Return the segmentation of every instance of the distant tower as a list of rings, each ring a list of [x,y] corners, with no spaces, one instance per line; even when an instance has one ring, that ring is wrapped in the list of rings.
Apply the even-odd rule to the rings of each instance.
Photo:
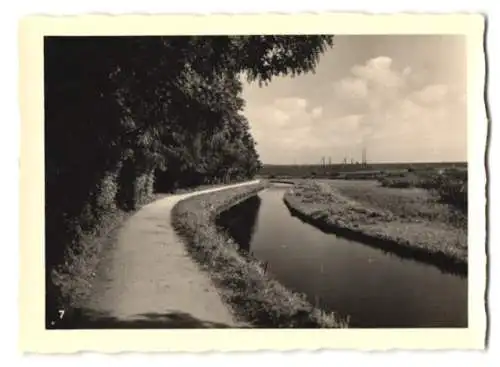
[[[362,162],[363,166],[366,166],[367,162],[366,155],[366,149],[367,148],[363,147],[362,154]]]

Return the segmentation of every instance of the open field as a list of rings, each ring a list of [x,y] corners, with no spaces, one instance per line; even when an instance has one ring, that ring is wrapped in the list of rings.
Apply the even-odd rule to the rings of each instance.
[[[413,171],[398,175],[399,177],[390,176],[379,179],[380,183],[385,187],[396,188],[423,188],[434,192],[441,202],[449,204],[462,213],[466,219],[468,204],[468,173],[466,169],[449,168],[438,171]]]
[[[466,229],[467,225],[467,216],[463,212],[451,205],[441,202],[438,193],[421,187],[411,186],[403,188],[396,188],[384,186],[372,181],[351,181],[347,183],[341,180],[329,180],[329,184],[335,188],[343,195],[354,200],[362,205],[380,210],[387,210],[399,218],[418,221],[424,220],[428,222],[440,223],[444,225],[449,225],[461,229]]]
[[[441,202],[434,192],[421,188],[396,188],[382,187],[377,181],[317,180],[308,180],[299,183],[285,194],[284,200],[292,213],[319,227],[399,254],[408,257],[412,257],[437,265],[443,269],[466,274],[467,268],[467,230],[465,214],[447,204]]]
[[[319,165],[275,165],[265,164],[258,173],[260,176],[270,178],[315,178],[313,177],[350,179],[348,178],[359,179],[370,178],[370,179],[408,172],[408,170],[417,171],[432,171],[444,168],[454,168],[466,170],[467,166],[467,162],[436,162],[434,163],[371,163],[367,165],[357,164],[343,164]]]
[[[264,182],[225,191],[201,195],[179,202],[172,211],[172,224],[177,231],[185,240],[188,246],[188,250],[192,256],[209,275],[218,288],[224,301],[231,306],[236,315],[255,327],[283,327],[330,328],[347,327],[347,323],[341,320],[334,314],[326,313],[314,307],[306,301],[304,296],[291,292],[276,281],[268,277],[262,263],[255,259],[244,257],[238,252],[236,243],[225,233],[220,232],[215,225],[215,217],[219,213],[255,194],[267,186]]]
[[[272,182],[293,183],[298,184],[310,179],[357,180],[377,180],[383,187],[394,188],[421,188],[432,191],[443,203],[449,204],[463,213],[466,221],[468,194],[468,175],[466,163],[432,163],[402,164],[380,164],[368,167],[361,167],[357,165],[336,165],[334,170],[324,169],[320,166],[264,166],[260,174]],[[272,173],[265,176],[265,172]]]

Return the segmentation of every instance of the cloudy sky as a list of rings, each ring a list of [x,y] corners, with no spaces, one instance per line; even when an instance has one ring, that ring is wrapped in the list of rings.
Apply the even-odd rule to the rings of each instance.
[[[335,36],[335,46],[321,57],[316,73],[294,78],[288,77],[274,79],[268,86],[259,87],[257,83],[245,84],[244,95],[247,104],[244,113],[249,120],[261,159],[265,163],[283,164],[292,163],[319,163],[322,156],[331,157],[332,162],[341,162],[345,157],[360,161],[364,145],[367,151],[368,162],[466,161],[466,143],[467,139],[465,91],[466,85],[465,40],[460,36],[376,36]]]

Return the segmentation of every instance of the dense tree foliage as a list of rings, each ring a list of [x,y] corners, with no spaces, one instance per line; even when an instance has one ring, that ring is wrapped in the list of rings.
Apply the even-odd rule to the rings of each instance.
[[[332,36],[218,36],[208,37],[188,36],[182,37],[46,37],[45,42],[45,151],[46,173],[46,260],[49,267],[60,263],[67,248],[78,251],[78,240],[80,235],[98,226],[103,216],[116,208],[131,209],[152,195],[155,176],[157,189],[164,190],[206,183],[225,182],[252,177],[261,166],[247,120],[241,114],[244,104],[240,75],[244,74],[248,80],[266,84],[276,75],[296,75],[314,70],[321,53],[332,44]]]

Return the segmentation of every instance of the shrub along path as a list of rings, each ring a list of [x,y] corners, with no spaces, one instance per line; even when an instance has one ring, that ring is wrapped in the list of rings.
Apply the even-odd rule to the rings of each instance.
[[[212,327],[237,327],[242,325],[237,323],[229,310],[223,303],[208,276],[202,272],[187,253],[184,243],[179,239],[171,225],[171,210],[177,202],[193,195],[254,183],[250,182],[208,189],[196,192],[169,196],[145,206],[125,222],[112,246],[104,252],[94,283],[92,293],[84,308],[80,310],[76,327],[83,328],[189,328]]]

